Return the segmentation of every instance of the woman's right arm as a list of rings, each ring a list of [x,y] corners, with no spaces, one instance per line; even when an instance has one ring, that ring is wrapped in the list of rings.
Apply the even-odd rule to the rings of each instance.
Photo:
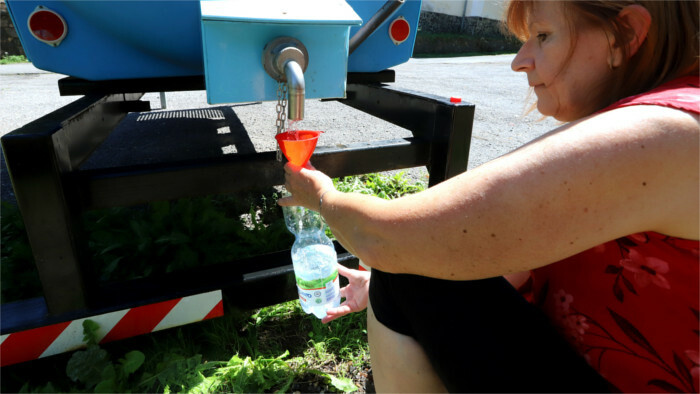
[[[336,192],[329,188],[327,177],[315,171],[287,169],[287,186],[293,197],[282,204],[306,204],[307,208],[318,209],[318,199],[324,191],[322,214],[336,237],[348,250],[370,266],[389,272],[403,272],[448,279],[478,279],[528,270],[552,263],[612,239],[642,231],[656,231],[675,236],[698,239],[698,161],[699,129],[697,117],[673,109],[651,106],[638,106],[618,109],[564,126],[517,150],[419,193],[390,201],[363,195]]]

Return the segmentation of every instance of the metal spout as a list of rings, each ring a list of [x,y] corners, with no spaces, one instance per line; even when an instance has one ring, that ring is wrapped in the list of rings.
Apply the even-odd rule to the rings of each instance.
[[[304,72],[308,64],[309,60],[308,52],[305,46],[297,39],[290,37],[279,37],[267,43],[263,51],[262,62],[265,70],[271,77],[278,81],[287,83],[288,93],[287,104],[288,112],[287,119],[295,121],[304,119],[304,113],[305,87]]]
[[[302,120],[304,116],[305,84],[303,71],[300,65],[295,60],[288,60],[284,66],[284,71],[288,87],[288,100],[287,104],[288,112],[287,119],[295,121]]]

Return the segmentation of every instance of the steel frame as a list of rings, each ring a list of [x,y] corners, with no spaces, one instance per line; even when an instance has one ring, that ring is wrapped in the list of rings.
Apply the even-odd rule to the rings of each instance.
[[[282,164],[277,161],[275,151],[221,158],[84,170],[78,168],[128,113],[150,110],[148,103],[139,100],[143,92],[189,90],[202,88],[196,77],[182,80],[126,82],[119,84],[94,84],[72,80],[62,82],[62,94],[88,94],[81,98],[4,136],[1,141],[17,201],[22,213],[44,292],[43,298],[20,301],[3,305],[0,332],[4,334],[216,289],[222,289],[240,307],[253,308],[294,299],[296,294],[289,250],[202,268],[169,274],[161,277],[100,284],[83,252],[85,239],[78,217],[83,211],[106,207],[125,206],[158,200],[226,193],[239,193],[284,184]],[[341,148],[319,146],[314,155],[314,165],[332,177],[425,166],[430,170],[429,184],[433,185],[466,170],[475,105],[464,103],[451,103],[448,99],[400,89],[376,82],[368,75],[349,75],[345,104],[412,131],[413,138],[352,144]],[[357,259],[336,245],[341,263],[357,267]],[[380,81],[393,81],[393,72],[378,73]],[[233,179],[233,174],[247,174],[235,182],[223,181]],[[252,300],[244,295],[252,292],[263,295]]]

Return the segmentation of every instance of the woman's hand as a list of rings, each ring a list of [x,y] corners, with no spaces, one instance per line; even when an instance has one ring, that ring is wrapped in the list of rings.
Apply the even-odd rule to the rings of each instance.
[[[337,264],[339,274],[349,279],[348,285],[340,289],[340,296],[346,300],[338,307],[326,310],[327,315],[322,319],[322,323],[327,323],[338,318],[346,315],[350,313],[362,311],[367,307],[368,301],[369,283],[371,275],[369,271],[363,271],[351,269],[346,267],[341,264]]]
[[[326,191],[335,190],[332,179],[314,168],[309,162],[306,167],[300,167],[290,163],[287,163],[284,168],[285,172],[285,186],[287,190],[292,195],[280,199],[277,203],[281,206],[302,206],[308,209],[319,211],[320,207],[320,198]]]

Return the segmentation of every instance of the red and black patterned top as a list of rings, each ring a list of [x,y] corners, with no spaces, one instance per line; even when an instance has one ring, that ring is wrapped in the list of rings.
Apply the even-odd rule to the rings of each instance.
[[[613,240],[556,263],[531,271],[533,302],[541,307],[576,350],[612,385],[611,389],[627,392],[698,392],[700,372],[699,292],[700,274],[699,241],[671,237],[653,232],[645,232]],[[700,113],[700,99],[699,76],[677,79],[649,92],[621,100],[603,111],[633,105],[656,105],[672,107],[694,113]]]

